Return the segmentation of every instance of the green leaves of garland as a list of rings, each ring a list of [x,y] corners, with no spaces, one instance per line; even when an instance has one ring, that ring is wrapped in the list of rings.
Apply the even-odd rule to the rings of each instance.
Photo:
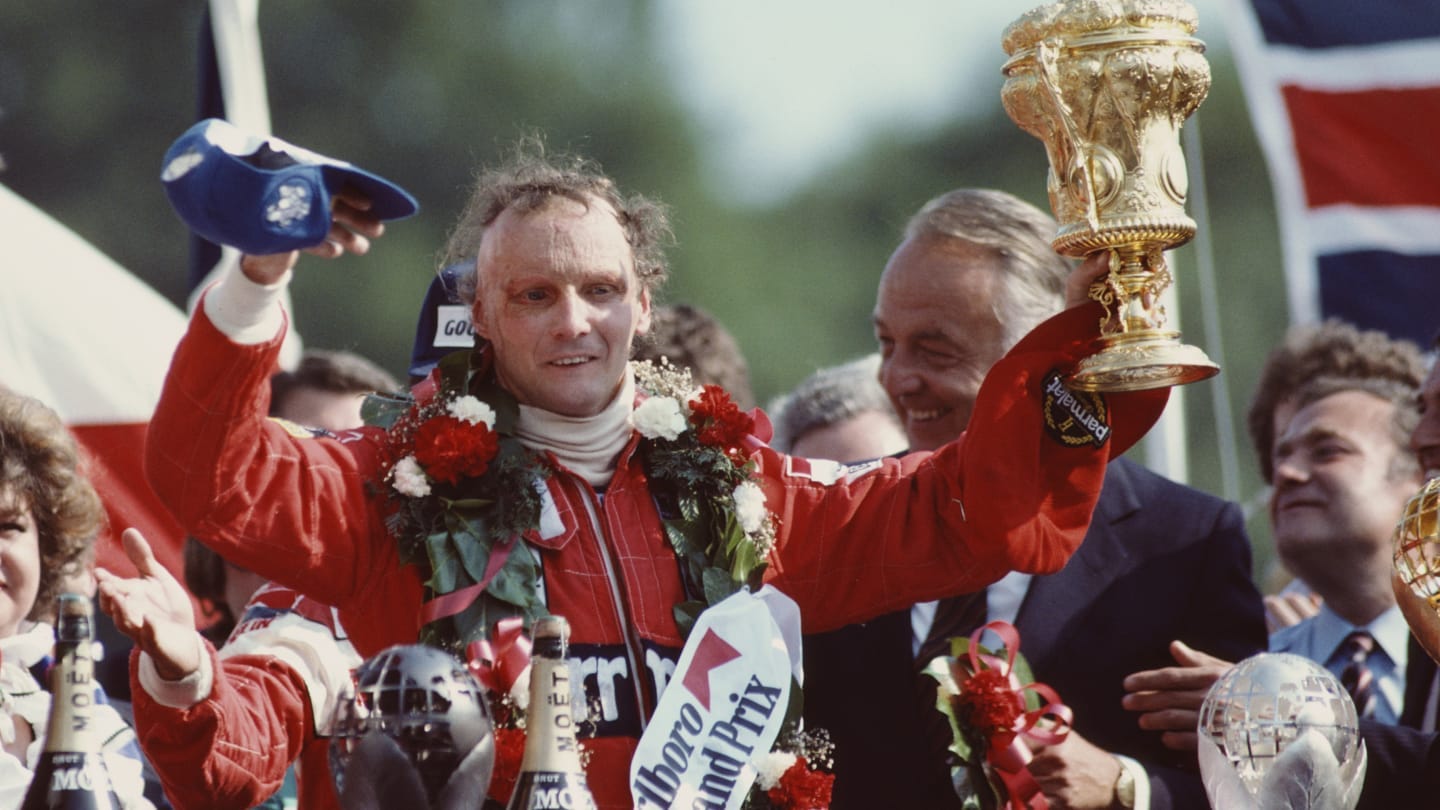
[[[520,408],[512,395],[498,385],[479,353],[458,351],[439,361],[439,394],[416,414],[411,398],[369,397],[363,409],[368,424],[386,428],[403,449],[421,422],[443,409],[443,402],[470,393],[496,411],[493,430],[499,434],[498,450],[483,474],[452,485],[430,480],[430,494],[412,498],[391,491],[397,506],[387,525],[398,543],[402,560],[427,572],[426,589],[431,596],[444,596],[485,582],[484,590],[462,612],[426,624],[421,641],[461,652],[470,641],[485,637],[497,620],[521,615],[527,624],[545,613],[536,591],[541,571],[537,552],[525,542],[525,535],[539,525],[541,503],[538,489],[550,474],[541,457],[513,438]],[[679,558],[688,600],[674,607],[674,616],[683,636],[688,636],[700,612],[749,584],[758,588],[766,563],[764,554],[746,534],[736,518],[735,488],[749,480],[754,463],[735,461],[721,448],[701,443],[692,427],[673,440],[645,439],[640,446],[642,461],[661,511],[666,537]]]
[[[540,500],[537,488],[548,473],[540,457],[512,438],[519,410],[514,398],[479,369],[476,355],[465,350],[447,356],[439,362],[440,400],[469,393],[489,405],[497,414],[493,428],[499,434],[498,451],[482,475],[451,485],[432,481],[432,493],[420,499],[394,494],[397,507],[387,526],[398,542],[402,562],[418,565],[429,575],[424,584],[429,595],[444,595],[482,583],[496,553],[505,555],[478,598],[463,611],[427,624],[420,635],[423,642],[461,653],[468,642],[485,637],[498,620],[520,615],[528,624],[546,612],[536,592],[540,574],[539,558],[522,537],[539,524]],[[393,431],[415,404],[410,398],[370,397],[362,409],[367,422]]]
[[[487,635],[497,620],[522,615],[527,625],[546,612],[538,597],[539,563],[535,553],[524,540],[524,534],[539,524],[540,500],[537,489],[544,471],[536,455],[506,435],[500,439],[500,450],[484,474],[454,487],[436,487],[431,508],[437,506],[445,527],[429,536],[426,549],[431,578],[425,583],[432,594],[447,594],[484,581],[495,554],[507,555],[478,598],[464,611],[451,617],[451,638],[437,630],[433,638],[457,649]]]
[[[663,501],[662,518],[667,538],[680,558],[686,591],[692,598],[675,606],[674,615],[682,637],[686,639],[703,609],[726,598],[748,583],[757,586],[766,561],[757,554],[736,519],[733,503],[733,490],[749,478],[750,464],[736,465],[721,449],[701,444],[690,429],[675,440],[647,439],[641,443],[646,472],[658,500]],[[665,515],[665,505],[678,514]]]

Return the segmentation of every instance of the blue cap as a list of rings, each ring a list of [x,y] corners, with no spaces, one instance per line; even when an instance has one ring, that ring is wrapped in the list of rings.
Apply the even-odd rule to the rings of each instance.
[[[205,239],[256,255],[279,253],[314,246],[324,241],[331,224],[330,196],[349,184],[372,200],[371,212],[384,221],[412,216],[419,209],[416,200],[399,186],[344,161],[328,158],[277,138],[254,136],[223,120],[211,118],[195,124],[172,145],[165,155],[161,178],[173,208],[186,225]]]
[[[445,267],[435,275],[427,291],[418,319],[409,372],[412,378],[424,378],[444,356],[459,350],[472,348],[475,340],[469,307],[460,302],[458,292],[458,280],[474,261],[459,262]]]

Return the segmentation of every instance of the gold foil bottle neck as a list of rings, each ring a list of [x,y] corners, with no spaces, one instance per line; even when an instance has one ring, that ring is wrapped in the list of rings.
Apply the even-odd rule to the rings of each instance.
[[[568,643],[570,631],[568,620],[561,616],[551,616],[540,617],[534,623],[532,630],[532,639],[537,640],[544,638],[557,638],[563,643]]]

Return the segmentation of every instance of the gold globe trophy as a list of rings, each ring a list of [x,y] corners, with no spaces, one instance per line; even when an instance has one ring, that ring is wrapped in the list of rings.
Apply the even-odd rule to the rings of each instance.
[[[1396,528],[1394,539],[1395,594],[1401,610],[1417,639],[1432,657],[1440,661],[1440,476],[1429,480],[1417,494],[1410,499]]]
[[[1047,182],[1050,205],[1060,225],[1052,246],[1062,254],[1080,257],[1104,250],[1110,252],[1110,272],[1089,291],[1106,309],[1096,352],[1080,362],[1068,381],[1077,388],[1094,391],[1128,391],[1190,383],[1213,376],[1219,369],[1199,348],[1179,342],[1179,332],[1165,328],[1166,314],[1159,295],[1173,282],[1162,252],[1191,240],[1197,225],[1184,211],[1189,179],[1179,141],[1180,125],[1205,99],[1211,79],[1203,43],[1192,36],[1198,23],[1195,9],[1185,0],[1061,0],[1026,13],[1004,30],[1003,45],[1008,56],[1001,99],[1008,114],[1020,127],[1044,142],[1050,166]]]

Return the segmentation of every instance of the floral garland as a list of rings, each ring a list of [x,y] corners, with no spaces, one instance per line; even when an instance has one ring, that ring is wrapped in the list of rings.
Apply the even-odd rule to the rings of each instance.
[[[424,583],[428,595],[470,600],[458,609],[427,616],[419,641],[460,654],[467,643],[485,639],[501,620],[522,616],[525,626],[546,613],[536,594],[540,562],[522,540],[538,526],[540,511],[539,485],[548,471],[543,457],[523,446],[513,434],[519,411],[513,396],[473,368],[469,351],[444,357],[434,375],[405,398],[371,396],[363,408],[367,423],[388,429],[381,470],[394,508],[386,523],[405,563],[418,565],[429,574]]]
[[[395,506],[387,526],[399,544],[402,560],[430,572],[424,584],[434,604],[447,603],[427,618],[420,640],[462,656],[491,693],[497,714],[495,783],[490,796],[504,802],[513,788],[524,743],[522,669],[528,656],[522,629],[547,611],[537,596],[538,558],[525,541],[538,536],[541,485],[554,472],[541,454],[524,447],[514,435],[519,410],[513,396],[493,381],[482,354],[461,351],[442,360],[433,376],[408,398],[370,397],[365,407],[366,422],[387,429],[382,479]],[[644,398],[636,407],[631,420],[642,437],[638,452],[668,540],[680,560],[687,599],[673,608],[678,628],[687,637],[700,612],[748,585],[758,587],[776,540],[777,520],[768,510],[748,450],[755,424],[718,385],[694,386],[689,373],[662,360],[659,364],[636,362],[631,367]],[[815,810],[828,807],[832,782],[829,738],[821,734],[788,734],[764,760],[765,768],[747,806],[759,810]]]
[[[660,363],[632,362],[638,387],[649,396],[634,409],[633,422],[644,439],[640,450],[652,491],[659,504],[667,538],[684,565],[681,572],[691,599],[675,606],[675,618],[683,636],[687,636],[700,612],[748,585],[758,586],[776,537],[776,519],[767,511],[763,490],[753,481],[755,464],[747,455],[746,444],[755,428],[754,418],[740,410],[721,387],[709,384],[696,389],[687,370],[676,368],[663,358]]]
[[[513,397],[493,380],[482,355],[462,351],[441,360],[431,384],[409,398],[371,397],[365,409],[367,423],[388,429],[382,478],[396,507],[387,524],[399,544],[402,560],[428,570],[427,591],[445,604],[429,614],[420,640],[460,654],[467,644],[488,637],[498,621],[520,615],[526,625],[546,612],[535,591],[540,572],[538,557],[524,540],[536,538],[540,515],[540,487],[552,471],[542,455],[523,446],[515,436],[518,407]],[[687,371],[662,363],[632,363],[638,388],[647,395],[631,417],[643,438],[638,451],[662,515],[667,538],[680,559],[688,600],[674,607],[676,621],[685,636],[701,611],[749,584],[758,584],[775,541],[776,520],[768,511],[745,447],[755,423],[717,386],[695,387]]]

